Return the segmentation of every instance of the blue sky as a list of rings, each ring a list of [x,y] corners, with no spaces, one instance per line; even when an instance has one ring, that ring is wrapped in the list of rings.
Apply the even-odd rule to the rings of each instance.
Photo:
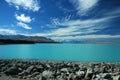
[[[109,39],[107,38],[114,39],[120,39],[120,0],[0,0],[0,34],[15,35],[19,34],[23,35],[34,36],[42,36],[50,38],[55,40],[62,41],[78,40],[85,39]]]

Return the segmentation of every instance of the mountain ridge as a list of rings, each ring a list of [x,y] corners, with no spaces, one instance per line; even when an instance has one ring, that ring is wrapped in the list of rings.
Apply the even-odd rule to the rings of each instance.
[[[57,42],[51,39],[45,37],[39,36],[31,36],[17,35],[0,35],[0,44],[17,44],[28,43],[26,44],[31,43],[57,43]]]

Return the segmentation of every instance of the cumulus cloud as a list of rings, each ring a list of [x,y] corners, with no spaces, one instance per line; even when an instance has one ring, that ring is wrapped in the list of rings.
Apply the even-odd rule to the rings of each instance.
[[[19,26],[25,29],[31,29],[33,28],[29,27],[28,23],[30,23],[33,19],[29,16],[25,16],[25,14],[20,14],[22,15],[15,14],[16,19],[20,22],[17,22],[17,26]]]
[[[28,29],[33,29],[30,27],[26,24],[22,22],[18,22],[17,25],[23,28]]]
[[[40,8],[38,0],[4,0],[11,5],[15,6],[18,10],[19,8],[20,7],[21,7],[26,10],[38,11]]]
[[[76,9],[77,10],[79,15],[81,14],[82,15],[86,14],[86,12],[90,10],[96,6],[99,0],[70,0],[70,1]]]
[[[0,34],[16,34],[17,33],[16,30],[6,29],[0,28]]]
[[[31,16],[25,16],[25,14],[18,15],[16,14],[15,16],[17,20],[22,22],[29,23],[33,20],[29,17]]]

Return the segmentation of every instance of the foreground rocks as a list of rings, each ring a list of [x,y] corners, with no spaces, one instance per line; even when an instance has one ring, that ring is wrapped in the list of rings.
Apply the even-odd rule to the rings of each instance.
[[[3,79],[1,79],[4,76],[2,75],[14,78],[16,80],[16,79],[31,80],[120,80],[120,63],[107,63],[101,62],[103,63],[85,63],[75,62],[71,62],[49,61],[32,60],[0,60],[0,75],[0,80],[5,80]],[[13,80],[14,79],[10,79],[8,80]]]

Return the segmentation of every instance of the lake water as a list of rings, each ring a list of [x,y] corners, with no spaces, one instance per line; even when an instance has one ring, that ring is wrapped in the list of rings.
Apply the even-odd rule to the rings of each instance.
[[[26,59],[34,59],[51,60],[57,60],[74,61],[99,61],[116,62],[120,62],[120,44],[22,44],[18,45],[0,45],[0,59],[9,59],[13,58]]]

